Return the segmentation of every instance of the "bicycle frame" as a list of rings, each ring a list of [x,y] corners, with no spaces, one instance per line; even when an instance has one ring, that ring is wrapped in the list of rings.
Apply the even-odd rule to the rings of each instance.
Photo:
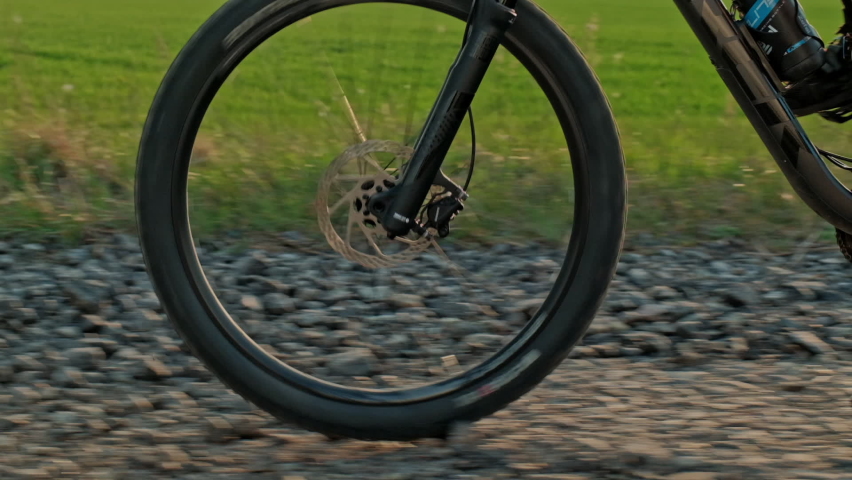
[[[673,0],[709,55],[718,72],[797,194],[815,212],[835,227],[852,234],[852,192],[837,180],[824,162],[782,95],[783,86],[769,66],[766,58],[741,23],[734,20],[721,0]],[[390,235],[403,235],[417,226],[414,217],[422,205],[430,186],[438,179],[445,185],[448,180],[439,172],[442,162],[497,48],[495,40],[500,39],[515,19],[514,7],[519,0],[479,0],[469,22],[470,34],[449,74],[443,89],[415,146],[415,152],[398,184],[399,188],[375,196],[371,208]],[[450,190],[462,201],[467,194],[453,184]]]
[[[822,159],[783,97],[778,82],[759,48],[749,46],[751,36],[734,21],[721,0],[673,0],[709,55],[718,72],[797,194],[815,212],[835,227],[852,234],[852,192],[837,180]]]

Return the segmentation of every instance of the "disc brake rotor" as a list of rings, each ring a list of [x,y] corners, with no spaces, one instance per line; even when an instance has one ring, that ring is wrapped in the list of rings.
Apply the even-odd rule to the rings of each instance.
[[[387,268],[413,260],[432,245],[435,237],[427,236],[416,237],[414,233],[390,240],[379,222],[367,209],[367,202],[371,196],[394,186],[398,179],[375,159],[376,154],[394,155],[394,160],[409,161],[414,149],[392,141],[370,140],[350,147],[334,160],[321,178],[315,203],[319,226],[331,247],[345,258],[368,268]],[[357,174],[345,174],[343,168],[357,164]],[[336,213],[345,223],[336,228],[333,221]],[[333,204],[329,204],[336,192],[343,194]],[[359,240],[367,242],[361,249],[356,248]],[[389,246],[381,246],[382,241]]]

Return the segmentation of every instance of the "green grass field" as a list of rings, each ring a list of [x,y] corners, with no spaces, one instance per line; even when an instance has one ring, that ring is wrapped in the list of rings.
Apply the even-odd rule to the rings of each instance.
[[[411,7],[370,5],[319,14],[280,33],[248,58],[214,100],[197,142],[191,180],[194,228],[206,234],[281,231],[313,227],[311,209],[318,175],[355,137],[339,95],[344,90],[368,138],[403,140],[411,137],[422,122],[460,43],[462,22]],[[171,61],[193,32],[222,3],[216,0],[132,0],[120,3],[97,0],[0,0],[0,230],[5,233],[58,234],[72,238],[103,229],[133,229],[133,173],[138,139],[152,98]],[[674,4],[668,1],[594,0],[541,0],[541,5],[564,27],[594,67],[614,108],[626,154],[630,187],[629,233],[648,231],[689,239],[739,235],[768,244],[830,231],[794,195],[722,83]],[[474,105],[479,155],[468,216],[461,224],[463,234],[498,236],[512,232],[556,239],[570,219],[572,192],[568,156],[553,113],[530,77],[510,55],[501,50]],[[809,118],[803,120],[819,146],[848,154],[851,141],[844,127]],[[841,22],[840,3],[834,0],[805,0],[809,19],[828,40]],[[471,134],[463,130],[453,150],[448,169],[462,176]]]

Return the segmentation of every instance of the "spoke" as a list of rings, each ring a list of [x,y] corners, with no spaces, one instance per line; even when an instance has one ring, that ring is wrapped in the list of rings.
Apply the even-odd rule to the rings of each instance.
[[[345,239],[347,246],[351,247],[352,249],[351,240],[351,225],[353,222],[353,214],[351,210],[350,213],[347,219],[346,230],[346,239]]]
[[[355,161],[358,167],[358,173],[341,173],[335,176],[333,180],[346,181],[365,181],[374,178],[372,173],[367,172],[368,166],[372,166],[378,174],[385,174],[387,179],[392,179],[392,177],[380,163],[376,159],[374,153],[381,153],[381,149],[376,151],[371,151],[357,157]],[[352,162],[351,158],[347,163],[347,165]],[[347,171],[351,171],[351,167],[345,170]]]
[[[366,164],[369,164],[376,168],[380,172],[385,172],[384,168],[376,161],[372,155],[368,154],[362,157],[359,157],[359,172],[362,166],[364,167],[364,174],[366,174]]]
[[[473,286],[481,286],[495,295],[502,295],[499,290],[492,285],[486,280],[462,267],[451,260],[433,237],[431,240],[432,245],[440,257],[444,259],[452,270],[463,280],[462,285]]]
[[[387,38],[386,32],[391,31],[392,21],[389,17],[384,23],[386,27],[383,31],[376,33],[375,40],[375,47],[374,65],[378,65],[377,70],[371,76],[373,88],[371,88],[367,107],[368,113],[366,131],[369,135],[373,130],[373,122],[375,117],[376,109],[374,108],[377,94],[377,92],[382,84],[383,75],[386,63],[384,60],[388,42],[386,41],[382,42],[381,48],[378,48],[379,41]],[[392,16],[393,10],[387,12]]]
[[[367,141],[366,132],[356,114],[339,78],[324,48],[321,48],[320,52],[325,63],[327,73],[334,87],[339,94],[341,107],[343,109],[355,136],[355,141],[359,143],[363,143]],[[359,157],[357,161],[358,168],[358,172],[363,175],[367,173],[367,163],[371,163],[377,169],[384,171],[370,153],[363,157]]]
[[[425,69],[423,68],[424,60],[423,56],[428,52],[435,50],[435,36],[431,35],[429,45],[421,45],[421,48],[417,49],[417,54],[413,56],[414,61],[413,64],[421,68],[416,69],[417,72],[414,83],[409,85],[409,90],[408,105],[409,111],[407,116],[405,128],[402,141],[405,145],[409,145],[413,128],[415,112],[420,89],[422,86],[423,74]],[[421,22],[418,28],[419,31],[425,31],[423,17],[421,17]],[[419,35],[422,39],[426,35]]]
[[[351,145],[351,139],[346,138],[341,131],[336,120],[331,117],[333,117],[331,108],[327,105],[319,98],[317,98],[314,103],[319,107],[319,115],[325,122],[328,126],[330,131],[340,140],[342,145]],[[316,44],[322,45],[321,39],[315,38],[318,33],[317,27],[312,27],[308,31],[309,35],[314,38]],[[312,17],[308,17],[297,24],[300,26],[309,25],[313,25]],[[330,68],[330,63],[327,56],[323,50],[322,52],[329,68]],[[331,74],[334,75],[333,68]]]
[[[336,181],[353,181],[358,182],[364,180],[365,180],[363,175],[347,174],[339,174],[333,179]]]
[[[332,121],[331,109],[320,100],[316,100],[315,104],[319,107],[319,116],[324,120],[330,131],[334,133],[341,145],[349,146],[351,142],[342,133],[336,124],[338,122]]]
[[[343,106],[354,132],[357,140],[363,143],[366,141],[366,137],[348,98],[343,88],[338,76],[324,50],[322,54],[326,64],[327,70],[330,75],[331,79],[339,92],[341,96],[341,102]]]
[[[356,141],[362,143],[366,141],[366,136],[357,117],[346,93],[325,51],[321,51],[326,64],[327,70],[334,85],[338,90],[342,107],[355,134]],[[366,173],[366,165],[363,158],[358,157],[358,171],[362,175]]]
[[[342,196],[346,196],[350,194],[351,193],[353,189],[346,189],[337,184],[333,184],[333,186],[337,192],[339,194]]]
[[[351,194],[347,194],[337,202],[331,207],[329,209],[329,214],[331,214],[335,212],[342,205],[347,202],[351,200]]]
[[[331,81],[339,92],[341,105],[347,117],[355,135],[355,141],[361,143],[366,142],[366,136],[357,117],[339,78],[323,47],[321,54],[325,62],[326,70],[329,75]],[[366,166],[363,159],[359,158],[358,161],[359,173],[366,174]]]
[[[454,263],[439,245],[435,239],[431,237],[430,241],[437,254],[445,260],[451,269],[456,271],[460,275],[466,278],[465,271],[462,267]]]
[[[368,241],[371,245],[376,251],[379,256],[383,258],[387,258],[385,254],[381,250],[375,241],[373,233],[363,225],[359,223],[358,225],[359,227],[365,235]]]

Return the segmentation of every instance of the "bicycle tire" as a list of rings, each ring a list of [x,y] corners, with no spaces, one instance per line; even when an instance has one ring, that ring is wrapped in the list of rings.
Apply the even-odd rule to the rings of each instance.
[[[563,361],[594,318],[614,275],[624,236],[627,196],[623,154],[611,108],[592,69],[564,31],[536,5],[527,0],[517,2],[518,19],[502,44],[529,70],[548,97],[561,124],[571,151],[576,191],[575,222],[562,270],[547,300],[512,346],[502,351],[476,379],[440,394],[415,396],[403,393],[348,392],[291,372],[238,331],[204,279],[193,244],[187,209],[187,171],[194,138],[205,110],[227,75],[250,51],[284,26],[326,9],[365,2],[361,0],[232,0],[220,8],[194,35],[172,64],[154,99],[141,139],[137,163],[135,200],[140,241],[150,278],[170,321],[192,351],[223,383],[257,406],[286,422],[331,436],[375,440],[408,440],[426,437],[445,437],[455,423],[474,421],[498,411],[535,387]],[[471,0],[401,0],[392,2],[426,7],[464,20]]]

